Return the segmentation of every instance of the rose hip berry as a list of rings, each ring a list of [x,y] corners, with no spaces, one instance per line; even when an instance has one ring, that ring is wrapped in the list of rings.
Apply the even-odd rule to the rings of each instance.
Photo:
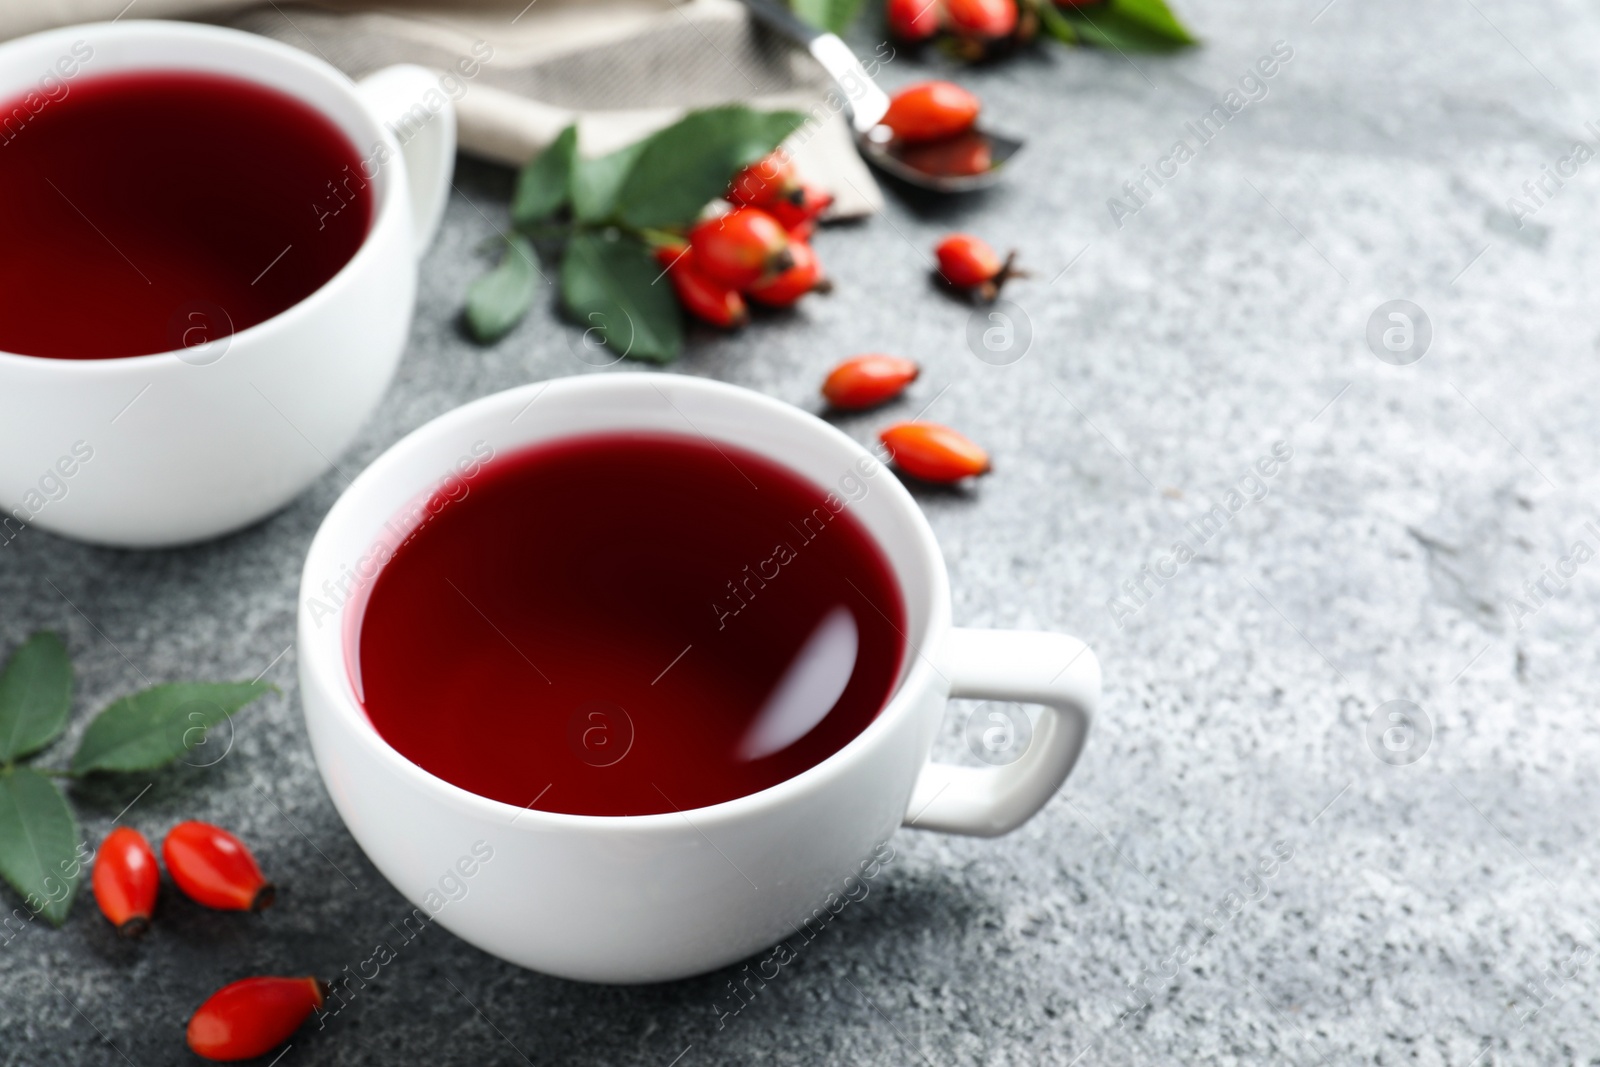
[[[937,0],[887,0],[886,14],[891,33],[905,42],[917,42],[927,40],[939,30],[939,17]]]
[[[289,1039],[313,1011],[322,1008],[328,987],[315,977],[270,977],[262,976],[236,981],[216,991],[197,1009],[187,1024],[187,1044],[196,1054],[213,1061],[235,1061],[263,1056]]]
[[[923,480],[936,483],[952,483],[969,476],[987,473],[991,468],[987,453],[968,438],[954,430],[937,423],[915,421],[897,424],[883,431],[879,438],[888,449],[895,464],[908,474]]]
[[[697,255],[691,247],[682,247],[674,250],[658,249],[657,258],[665,267],[681,305],[695,317],[719,327],[730,328],[744,325],[749,317],[747,304],[739,291],[711,277],[699,268]]]
[[[93,893],[100,910],[123,937],[137,937],[148,930],[159,887],[159,873],[154,852],[145,837],[137,831],[127,827],[118,827],[107,835],[96,855],[92,876]]]
[[[839,409],[856,410],[877,406],[897,396],[919,375],[919,365],[908,359],[890,355],[872,353],[855,356],[837,365],[825,379],[821,392],[831,405]]]
[[[1002,262],[991,246],[979,238],[963,234],[954,234],[941,241],[935,248],[941,275],[953,285],[965,288],[977,286],[993,279],[1000,271]]]
[[[788,233],[780,223],[763,210],[747,207],[737,207],[723,215],[700,223],[690,233],[690,242],[698,268],[706,275],[728,287],[742,290],[767,277],[780,273],[792,265]]]
[[[882,121],[900,141],[908,143],[936,140],[961,133],[973,126],[980,109],[980,103],[974,95],[959,86],[947,81],[929,81],[912,85],[895,94]]]
[[[791,239],[808,240],[815,227],[815,220],[833,203],[834,197],[823,189],[807,183],[802,183],[795,198],[778,202],[769,209],[769,213],[789,232]]]
[[[777,204],[796,201],[801,194],[802,190],[787,152],[780,148],[761,160],[740,171],[731,182],[726,199],[737,205],[770,210]]]
[[[963,37],[993,40],[1009,36],[1016,30],[1019,12],[1016,0],[945,0],[944,19],[946,27],[952,32]]]
[[[275,887],[264,878],[253,856],[243,842],[227,831],[205,822],[189,821],[174,826],[162,843],[163,860],[174,881],[186,896],[205,906],[222,910],[259,911],[271,905],[275,898]]]
[[[760,282],[746,290],[749,297],[770,307],[790,307],[809,292],[831,288],[830,284],[822,276],[817,256],[808,243],[802,240],[792,240],[789,247],[794,264],[785,271],[770,279]]]
[[[989,244],[974,236],[965,234],[954,234],[947,237],[936,246],[939,273],[951,285],[962,289],[975,290],[985,299],[994,300],[1005,281],[1023,273],[1014,267],[1015,253],[1010,253],[1003,261]]]

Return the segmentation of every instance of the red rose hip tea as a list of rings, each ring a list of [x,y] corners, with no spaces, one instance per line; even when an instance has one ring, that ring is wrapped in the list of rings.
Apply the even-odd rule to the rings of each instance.
[[[369,173],[353,145],[327,118],[291,96],[249,81],[199,72],[151,71],[74,77],[46,97],[37,92],[0,104],[0,230],[6,245],[0,260],[0,352],[70,359],[128,357],[191,347],[257,324],[297,304],[327,282],[353,257],[365,239],[373,209]]]
[[[874,719],[894,689],[904,654],[905,609],[889,563],[845,502],[772,461],[731,445],[665,433],[618,433],[565,439],[492,460],[472,476],[434,493],[420,523],[377,573],[351,639],[354,688],[376,730],[402,755],[439,777],[488,798],[545,811],[610,816],[669,812],[728,801],[787,780],[838,751]]]

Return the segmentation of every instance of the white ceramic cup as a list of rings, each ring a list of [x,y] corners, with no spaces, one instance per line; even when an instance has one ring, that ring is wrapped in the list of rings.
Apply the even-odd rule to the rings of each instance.
[[[982,836],[1006,834],[1048,802],[1078,759],[1100,691],[1099,662],[1083,642],[1054,633],[953,628],[946,568],[931,530],[912,497],[879,460],[837,429],[789,405],[738,387],[680,375],[611,373],[553,380],[495,394],[449,412],[403,438],[359,475],[330,511],[310,548],[302,578],[298,630],[301,696],[315,758],[336,808],[373,863],[419,909],[485,952],[543,972],[581,980],[624,983],[673,979],[717,968],[793,935],[830,897],[844,897],[864,858],[902,825]],[[908,653],[895,692],[875,720],[834,755],[777,785],[724,803],[680,812],[624,817],[583,816],[524,809],[464,791],[410,762],[381,739],[358,702],[348,667],[365,593],[387,553],[414,527],[393,518],[425,501],[460,497],[451,487],[483,461],[539,442],[608,430],[657,430],[730,443],[777,461],[842,499],[884,550],[906,602]],[[951,696],[1043,704],[1027,750],[1010,765],[975,767],[928,762]]]
[[[131,21],[73,26],[0,44],[0,100],[36,93],[35,102],[67,97],[77,80],[136,70],[202,71],[241,78],[279,90],[313,107],[346,134],[367,169],[375,208],[367,237],[353,258],[317,292],[270,319],[230,335],[212,335],[218,324],[199,321],[180,351],[112,359],[51,359],[0,352],[0,543],[32,524],[81,540],[125,546],[160,546],[208,538],[248,524],[280,507],[328,469],[375,407],[393,374],[408,335],[417,281],[417,261],[438,225],[453,169],[456,119],[436,73],[412,66],[390,67],[357,84],[325,62],[279,42],[229,29],[177,22]]]

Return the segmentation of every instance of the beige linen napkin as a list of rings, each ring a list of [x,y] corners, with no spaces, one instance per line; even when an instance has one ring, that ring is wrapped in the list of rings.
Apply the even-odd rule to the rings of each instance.
[[[601,154],[673,121],[687,109],[737,101],[765,108],[792,107],[820,118],[790,141],[802,176],[835,193],[835,216],[861,216],[882,206],[881,193],[857,153],[826,72],[803,50],[789,45],[752,22],[739,0],[405,0],[382,4],[350,0],[323,0],[313,5],[239,0],[11,0],[0,4],[0,39],[74,22],[129,18],[185,17],[217,22],[278,39],[315,54],[356,78],[393,63],[409,61],[450,73],[464,151],[500,162],[520,165],[542,148],[569,122],[578,121],[583,153]]]

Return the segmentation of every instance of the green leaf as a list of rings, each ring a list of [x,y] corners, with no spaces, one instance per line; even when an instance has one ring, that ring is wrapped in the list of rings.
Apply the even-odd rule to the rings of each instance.
[[[1176,18],[1163,0],[1109,0],[1105,4],[1064,9],[1063,13],[1073,24],[1084,43],[1128,51],[1167,51],[1198,43],[1197,38]]]
[[[1144,26],[1152,32],[1159,34],[1180,45],[1197,44],[1198,40],[1172,12],[1164,0],[1112,0],[1111,7],[1119,16]]]
[[[791,0],[791,7],[795,14],[814,27],[842,35],[852,24],[863,6],[863,0]]]
[[[635,237],[582,231],[571,240],[563,264],[561,282],[565,307],[570,317],[619,356],[667,363],[677,357],[682,341],[682,322],[671,284],[656,263],[648,246]]]
[[[636,162],[628,172],[616,196],[615,214],[622,223],[637,228],[670,228],[690,225],[710,201],[724,194],[732,177],[742,168],[765,157],[805,120],[801,113],[790,111],[763,112],[736,105],[696,111],[646,139]]]
[[[579,159],[575,166],[572,179],[572,194],[574,213],[581,222],[598,223],[610,220],[614,212],[618,193],[648,142],[648,137],[604,156],[591,159]]]
[[[535,297],[537,269],[535,265],[536,254],[529,240],[519,234],[506,237],[507,247],[498,266],[473,282],[467,294],[466,322],[474,339],[485,344],[495,342],[511,331],[529,310]]]
[[[41,631],[34,634],[12,654],[0,679],[0,763],[7,763],[42,749],[59,735],[66,725],[70,708],[73,675],[69,656],[60,638],[53,633]]]
[[[167,763],[205,741],[208,730],[275,687],[268,683],[174,683],[155,686],[116,700],[89,723],[70,767],[76,773],[149,770]]]
[[[577,141],[577,125],[568,125],[548,148],[521,170],[511,204],[511,216],[517,227],[527,227],[547,219],[569,202]]]
[[[0,875],[22,896],[27,907],[58,927],[64,922],[81,880],[83,861],[78,852],[80,839],[77,823],[64,797],[51,780],[25,766],[0,773]]]

